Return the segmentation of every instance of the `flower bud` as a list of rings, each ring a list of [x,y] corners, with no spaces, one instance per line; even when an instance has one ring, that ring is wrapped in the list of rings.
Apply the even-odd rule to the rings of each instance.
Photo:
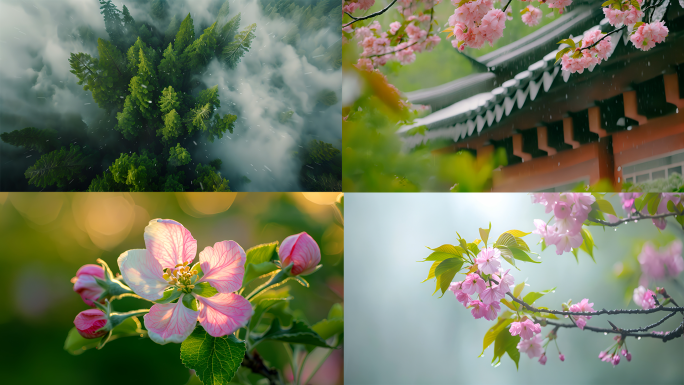
[[[546,361],[547,361],[547,357],[545,353],[543,353],[540,358],[539,361],[540,364],[545,365]]]
[[[565,359],[565,358],[564,354],[560,353],[559,352],[559,357],[560,361],[564,361]]]
[[[97,302],[100,297],[104,292],[104,290],[97,282],[95,278],[104,279],[104,269],[100,266],[92,264],[87,264],[78,269],[75,277],[70,280],[74,285],[74,291],[78,293],[86,304],[92,307],[94,306],[93,302]]]
[[[630,362],[632,357],[631,353],[627,352],[626,357],[627,361]]]
[[[601,359],[603,359],[606,355],[607,353],[603,351],[602,350],[599,354],[598,358]]]
[[[74,320],[74,324],[79,334],[86,339],[93,339],[101,337],[107,334],[109,330],[107,330],[106,325],[108,325],[108,318],[102,310],[98,309],[89,309],[79,313]]]
[[[313,273],[316,269],[321,259],[321,254],[319,246],[312,237],[305,232],[287,237],[282,243],[279,249],[279,255],[283,268],[293,263],[291,275],[307,275]]]
[[[619,364],[620,360],[620,355],[618,354],[614,354],[612,358],[612,362],[613,366],[615,366]]]

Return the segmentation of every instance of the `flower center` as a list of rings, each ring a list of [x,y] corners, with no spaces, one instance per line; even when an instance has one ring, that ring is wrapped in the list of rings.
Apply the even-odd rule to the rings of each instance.
[[[182,291],[185,293],[190,293],[195,286],[196,276],[199,273],[195,270],[191,270],[186,261],[182,264],[178,264],[173,268],[168,268],[164,269],[163,278],[171,285],[176,287],[176,290]]]

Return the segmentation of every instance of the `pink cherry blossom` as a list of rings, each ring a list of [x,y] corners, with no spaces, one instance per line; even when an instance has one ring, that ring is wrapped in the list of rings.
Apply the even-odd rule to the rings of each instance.
[[[568,308],[572,312],[596,312],[593,308],[594,303],[588,303],[588,299],[586,298],[579,302],[580,303],[573,304]],[[586,316],[572,315],[572,317],[579,328],[583,330],[586,325],[586,320],[591,319],[591,316]]]
[[[583,242],[583,239],[581,233],[572,234],[568,232],[564,233],[550,232],[545,239],[548,246],[555,245],[556,247],[556,254],[560,255],[565,252],[570,252],[572,248],[576,248],[580,247]],[[550,227],[555,230],[555,225]]]
[[[180,343],[192,333],[198,320],[210,335],[218,337],[234,333],[237,329],[247,324],[253,313],[251,303],[235,292],[242,286],[246,256],[244,250],[234,241],[217,242],[213,247],[207,246],[199,255],[199,265],[191,269],[189,265],[194,260],[197,249],[197,242],[183,225],[173,220],[155,219],[149,222],[144,235],[146,249],[128,250],[118,258],[118,265],[125,281],[136,294],[150,301],[160,300],[167,289],[173,289],[172,293],[181,293],[176,303],[156,303],[144,317],[144,322],[150,338],[156,343],[163,344],[170,342]],[[198,294],[203,286],[207,284],[219,292],[208,299]],[[184,299],[196,300],[197,310],[191,309],[184,305]]]
[[[560,10],[560,13],[563,13],[564,8],[572,4],[572,0],[549,0],[545,3],[547,4],[549,8],[555,8]]]
[[[644,14],[641,10],[637,10],[635,7],[631,6],[629,7],[631,8],[624,12],[624,24],[629,25],[633,25],[638,22],[643,18]]]
[[[86,304],[91,307],[95,306],[92,302],[97,302],[100,296],[104,293],[104,289],[96,282],[95,278],[104,279],[104,271],[101,266],[93,264],[87,264],[78,269],[75,277],[70,280],[74,285],[73,290],[78,293]]]
[[[620,361],[620,355],[616,353],[617,354],[613,354],[611,363],[612,363],[613,367],[614,366],[618,365]]]
[[[101,337],[107,334],[108,330],[103,329],[107,323],[108,320],[106,315],[100,309],[89,309],[79,313],[74,320],[74,324],[79,334],[86,339],[92,339]]]
[[[569,202],[559,201],[554,207],[554,215],[555,215],[557,219],[565,219],[571,214],[572,210],[571,205],[567,203]]]
[[[559,352],[559,357],[560,361],[564,361],[565,359],[565,358],[564,354],[560,353]]]
[[[512,336],[519,335],[523,340],[527,340],[533,338],[536,334],[541,332],[541,326],[535,323],[531,320],[526,317],[523,321],[517,322],[512,322],[510,326],[509,331]]]
[[[633,299],[636,304],[644,309],[648,309],[655,308],[656,306],[654,297],[655,293],[649,289],[642,286],[637,287],[639,288],[634,289],[633,295]]]
[[[607,352],[601,351],[598,356],[599,360],[600,358],[602,361],[607,354]]]
[[[503,36],[503,30],[505,27],[506,15],[499,9],[492,9],[483,17],[480,25],[478,28],[484,39],[492,45],[498,39]]]
[[[631,361],[632,356],[631,353],[627,352],[625,355],[626,358],[628,362],[632,362]]]
[[[488,304],[484,304],[485,310],[484,318],[488,320],[493,320],[497,318],[497,313],[501,311],[499,302],[492,302]]]
[[[647,51],[654,47],[656,43],[661,43],[669,33],[668,29],[661,20],[648,24],[648,23],[640,25],[638,29],[631,35],[630,39],[636,48]]]
[[[471,301],[472,300],[468,294],[464,293],[461,289],[462,281],[460,282],[452,282],[448,290],[452,291],[455,295],[458,301],[467,307],[467,306]]]
[[[475,261],[478,265],[478,268],[485,274],[492,274],[499,271],[501,264],[500,259],[501,253],[499,249],[492,247],[488,247],[483,249],[479,252]]]
[[[474,294],[475,292],[482,293],[486,289],[486,285],[484,281],[478,274],[474,273],[469,273],[466,277],[462,284],[462,291],[470,295]]]
[[[612,26],[617,26],[624,23],[625,15],[621,10],[618,10],[611,7],[605,7],[607,8],[603,8],[604,15],[605,15],[609,22]]]
[[[545,353],[542,353],[541,358],[540,356],[539,362],[540,364],[545,365],[545,364],[547,361],[547,357]]]
[[[532,231],[532,233],[537,234],[541,236],[541,238],[545,238],[548,234],[547,229],[547,223],[544,221],[540,219],[535,219],[534,222],[536,229]]]
[[[402,25],[400,22],[396,21],[390,24],[390,29],[389,34],[394,35],[400,29]]]
[[[289,236],[282,243],[278,252],[283,268],[292,263],[294,264],[290,274],[295,275],[308,275],[315,271],[321,259],[321,254],[319,246],[311,236],[305,232]]]
[[[542,342],[542,338],[540,334],[536,334],[530,339],[523,339],[518,343],[517,348],[520,353],[527,353],[529,358],[541,357],[543,351]]]
[[[625,211],[629,214],[635,212],[634,204],[634,200],[642,195],[642,193],[620,193],[619,195],[622,201],[622,206]]]
[[[358,0],[358,2],[360,9],[364,10],[368,10],[369,9],[374,5],[375,1],[376,0]]]
[[[521,18],[524,23],[529,26],[535,26],[539,24],[542,16],[541,10],[535,7],[531,6],[527,6],[527,12],[524,13]]]
[[[494,286],[493,289],[499,292],[502,297],[508,292],[515,282],[513,276],[509,274],[510,269],[503,272],[502,270],[497,274],[493,274],[492,278],[499,282],[498,286]]]
[[[658,249],[650,242],[645,243],[638,258],[644,278],[648,281],[648,278],[653,279],[663,279],[667,277],[677,277],[684,269],[684,260],[682,257],[682,242],[677,239],[665,247]]]
[[[485,316],[487,312],[487,306],[480,301],[478,300],[472,300],[467,306],[472,307],[471,312],[471,313],[476,320]]]
[[[488,304],[500,301],[505,296],[505,292],[502,292],[498,287],[498,285],[492,285],[491,287],[487,287],[480,295],[480,299],[481,299],[483,303]]]

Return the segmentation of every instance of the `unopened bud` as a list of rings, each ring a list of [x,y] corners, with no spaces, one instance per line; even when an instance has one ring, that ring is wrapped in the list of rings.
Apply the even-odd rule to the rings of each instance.
[[[107,334],[109,330],[106,327],[108,318],[102,310],[98,309],[90,309],[81,312],[75,317],[74,324],[79,334],[86,339],[93,339],[101,337]]]

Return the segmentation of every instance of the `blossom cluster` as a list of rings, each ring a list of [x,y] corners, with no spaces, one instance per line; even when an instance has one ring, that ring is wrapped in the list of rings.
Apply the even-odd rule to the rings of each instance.
[[[391,60],[397,60],[403,65],[412,63],[416,58],[416,53],[431,51],[442,39],[432,33],[432,8],[442,0],[427,1],[399,0],[397,8],[401,20],[390,23],[388,30],[384,30],[381,24],[376,19],[368,26],[354,28],[354,25],[349,25],[343,28],[343,39],[345,43],[352,38],[356,39],[358,45],[363,48],[360,58],[356,65],[357,68],[370,71],[385,64]],[[352,2],[345,1],[345,8],[347,12],[359,9],[369,9],[374,1]],[[421,12],[416,14],[418,3],[422,4]]]
[[[667,246],[661,248],[657,248],[650,242],[646,242],[643,246],[642,250],[638,257],[638,260],[643,274],[641,283],[648,285],[648,279],[658,280],[670,277],[677,277],[684,269],[684,260],[682,257],[682,242],[676,239]]]
[[[600,64],[603,60],[607,60],[611,53],[612,45],[610,36],[605,36],[599,29],[585,33],[580,45],[562,56],[562,70],[568,71],[572,73],[583,73],[584,69],[593,68],[593,66]]]
[[[605,351],[601,351],[598,357],[601,361],[606,362],[610,362],[614,366],[618,365],[620,361],[620,354],[626,358],[628,362],[631,361],[632,355],[627,350],[625,341],[619,336],[615,336],[614,339],[616,342],[609,348]]]
[[[528,6],[521,11],[522,16],[521,18],[524,23],[529,26],[535,26],[539,24],[541,20],[542,15],[542,11],[540,9],[533,6]]]
[[[610,24],[616,27],[623,25],[627,25],[632,26],[643,19],[644,13],[641,9],[641,7],[643,0],[636,0],[639,6],[635,7],[630,0],[620,4],[612,4],[604,8],[603,7],[603,12]]]
[[[680,193],[659,193],[657,199],[661,200],[654,215],[660,215],[669,213],[670,211],[667,206],[670,201],[676,206],[681,202],[684,202],[684,195]],[[643,193],[620,193],[619,195],[621,198],[623,208],[629,217],[636,213],[635,203],[635,199],[641,197]],[[663,230],[666,228],[667,223],[666,218],[652,218],[652,222],[658,229]]]
[[[536,228],[533,233],[540,235],[547,246],[556,245],[556,254],[560,255],[564,252],[568,252],[581,246],[583,239],[581,232],[584,221],[587,220],[592,205],[597,199],[589,193],[536,193],[532,195],[532,202],[543,204],[546,209],[546,213],[554,212],[555,223],[550,225],[540,219],[535,219],[534,223]]]
[[[451,28],[446,30],[451,32],[455,38],[452,42],[453,47],[462,51],[467,47],[476,48],[480,48],[486,40],[491,45],[503,35],[503,30],[505,27],[506,15],[502,10],[494,8],[494,0],[479,0],[469,1],[459,6],[458,0],[451,0],[456,7],[453,15],[449,17],[448,22]]]
[[[659,21],[648,24],[641,24],[631,36],[630,40],[636,48],[647,51],[654,47],[656,43],[660,43],[663,42],[669,31],[662,21]]]
[[[501,264],[500,260],[501,252],[497,248],[489,247],[481,250],[478,255],[475,261],[478,267],[477,271],[468,274],[463,281],[453,282],[450,285],[449,290],[454,293],[458,301],[466,307],[471,308],[471,313],[475,319],[484,318],[490,320],[496,319],[498,314],[501,310],[499,302],[514,284],[514,280],[513,276],[509,274],[509,270],[504,272],[501,268]],[[482,275],[491,277],[487,280],[484,279]],[[477,296],[471,299],[472,294]]]

